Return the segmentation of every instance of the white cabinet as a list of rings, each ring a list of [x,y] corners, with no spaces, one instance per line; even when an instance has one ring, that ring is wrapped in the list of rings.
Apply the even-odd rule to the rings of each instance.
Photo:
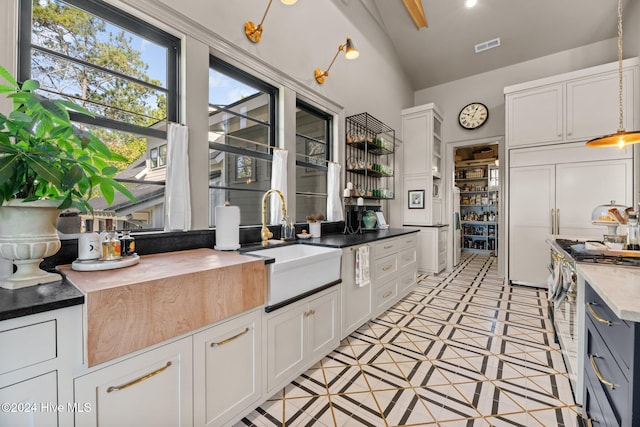
[[[371,282],[363,286],[356,285],[355,276],[355,263],[356,253],[359,246],[344,248],[342,252],[341,289],[341,338],[344,338],[357,329],[371,318],[371,294],[372,286]],[[369,252],[371,256],[371,248]],[[363,245],[369,247],[368,245]]]
[[[402,110],[403,160],[403,183],[404,187],[403,196],[403,224],[408,225],[424,225],[441,224],[443,220],[443,193],[442,189],[444,168],[441,132],[442,115],[433,103]],[[409,203],[408,196],[408,191],[424,191],[423,202],[425,208],[413,209]]]
[[[599,136],[614,133],[618,129],[619,91],[618,63],[616,62],[587,69],[546,78],[505,88],[506,102],[506,124],[507,144],[508,148],[576,141],[584,141]],[[639,102],[637,93],[638,81],[638,57],[623,61],[623,96],[624,126],[626,130],[637,129],[639,111],[633,107]]]
[[[333,287],[279,309],[266,315],[266,332],[265,336],[267,352],[266,363],[266,389],[269,396],[278,389],[287,384],[339,345],[339,329],[340,324],[339,307],[339,287]]]
[[[194,358],[194,426],[220,426],[237,420],[258,405],[262,397],[262,309],[251,311],[195,334],[193,338]]]
[[[91,412],[76,413],[76,426],[108,427],[137,426],[161,426],[172,427],[193,425],[192,374],[192,338],[189,336],[118,362],[75,379],[75,402],[86,403],[92,408]]]
[[[371,264],[373,288],[372,293],[372,317],[376,317],[386,310],[416,287],[417,269],[417,232],[407,235],[379,241],[372,244],[372,259]]]
[[[417,237],[418,244],[417,261],[417,267],[418,271],[436,274],[442,272],[446,267],[447,242],[448,232],[448,226],[441,226],[439,227],[421,227]]]
[[[82,355],[81,338],[81,329],[82,315],[81,306],[75,306],[12,319],[0,322],[0,402],[7,405],[0,410],[0,426],[59,426],[73,425],[73,411],[92,408],[76,408],[73,396],[72,368],[74,364],[80,363]]]
[[[511,166],[509,172],[509,229],[508,274],[510,282],[545,287],[548,274],[549,254],[545,239],[550,235],[561,235],[576,238],[591,238],[600,240],[607,229],[591,224],[591,213],[596,206],[615,200],[618,204],[630,206],[632,202],[632,171],[631,148],[622,151],[615,148],[607,149],[590,149],[581,143],[515,150],[511,150]],[[577,161],[582,158],[589,161]]]

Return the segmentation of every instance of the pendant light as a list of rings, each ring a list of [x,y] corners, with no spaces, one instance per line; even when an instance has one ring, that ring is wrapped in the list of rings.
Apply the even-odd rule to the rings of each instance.
[[[616,146],[621,149],[628,145],[640,142],[640,132],[636,131],[625,131],[623,121],[623,77],[622,54],[622,0],[618,0],[618,39],[617,43],[618,53],[619,77],[619,94],[618,98],[619,106],[619,125],[616,133],[607,135],[593,139],[587,142],[585,146],[592,147],[611,147]]]

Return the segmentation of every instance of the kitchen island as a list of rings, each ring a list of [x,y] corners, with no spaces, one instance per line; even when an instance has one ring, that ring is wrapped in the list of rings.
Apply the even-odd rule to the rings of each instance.
[[[640,273],[637,268],[606,265],[595,265],[584,263],[577,263],[579,294],[584,296],[578,302],[578,308],[584,315],[584,328],[581,335],[584,339],[580,344],[583,350],[581,371],[583,378],[583,416],[588,425],[596,421],[601,425],[635,426],[640,423]]]

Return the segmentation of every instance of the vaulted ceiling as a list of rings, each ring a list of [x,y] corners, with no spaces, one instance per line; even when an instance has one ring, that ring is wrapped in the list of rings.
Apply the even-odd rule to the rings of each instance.
[[[361,0],[366,8],[391,39],[414,89],[418,90],[562,51],[617,37],[617,1],[611,0],[479,0],[474,8],[466,8],[463,0],[421,0],[428,26],[417,29],[403,2],[414,3],[419,0]],[[500,47],[475,54],[474,45],[500,37]],[[623,0],[623,9],[638,7],[638,0]],[[625,16],[624,25],[639,25],[628,21]]]

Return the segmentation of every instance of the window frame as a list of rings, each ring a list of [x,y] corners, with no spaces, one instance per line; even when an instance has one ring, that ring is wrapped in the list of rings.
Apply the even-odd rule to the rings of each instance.
[[[132,82],[164,92],[167,97],[167,107],[166,122],[179,122],[179,96],[179,68],[181,49],[181,43],[180,39],[160,29],[145,21],[100,0],[62,0],[62,1],[112,23],[147,40],[155,42],[167,48],[167,88],[162,88],[103,67],[76,59],[48,49],[33,45],[31,41],[32,25],[32,6],[33,0],[20,0],[18,46],[18,80],[23,81],[31,78],[31,65],[32,49],[62,58],[72,63],[90,67]],[[123,122],[100,116],[93,117],[70,111],[72,121],[145,136],[166,139],[167,131]]]

